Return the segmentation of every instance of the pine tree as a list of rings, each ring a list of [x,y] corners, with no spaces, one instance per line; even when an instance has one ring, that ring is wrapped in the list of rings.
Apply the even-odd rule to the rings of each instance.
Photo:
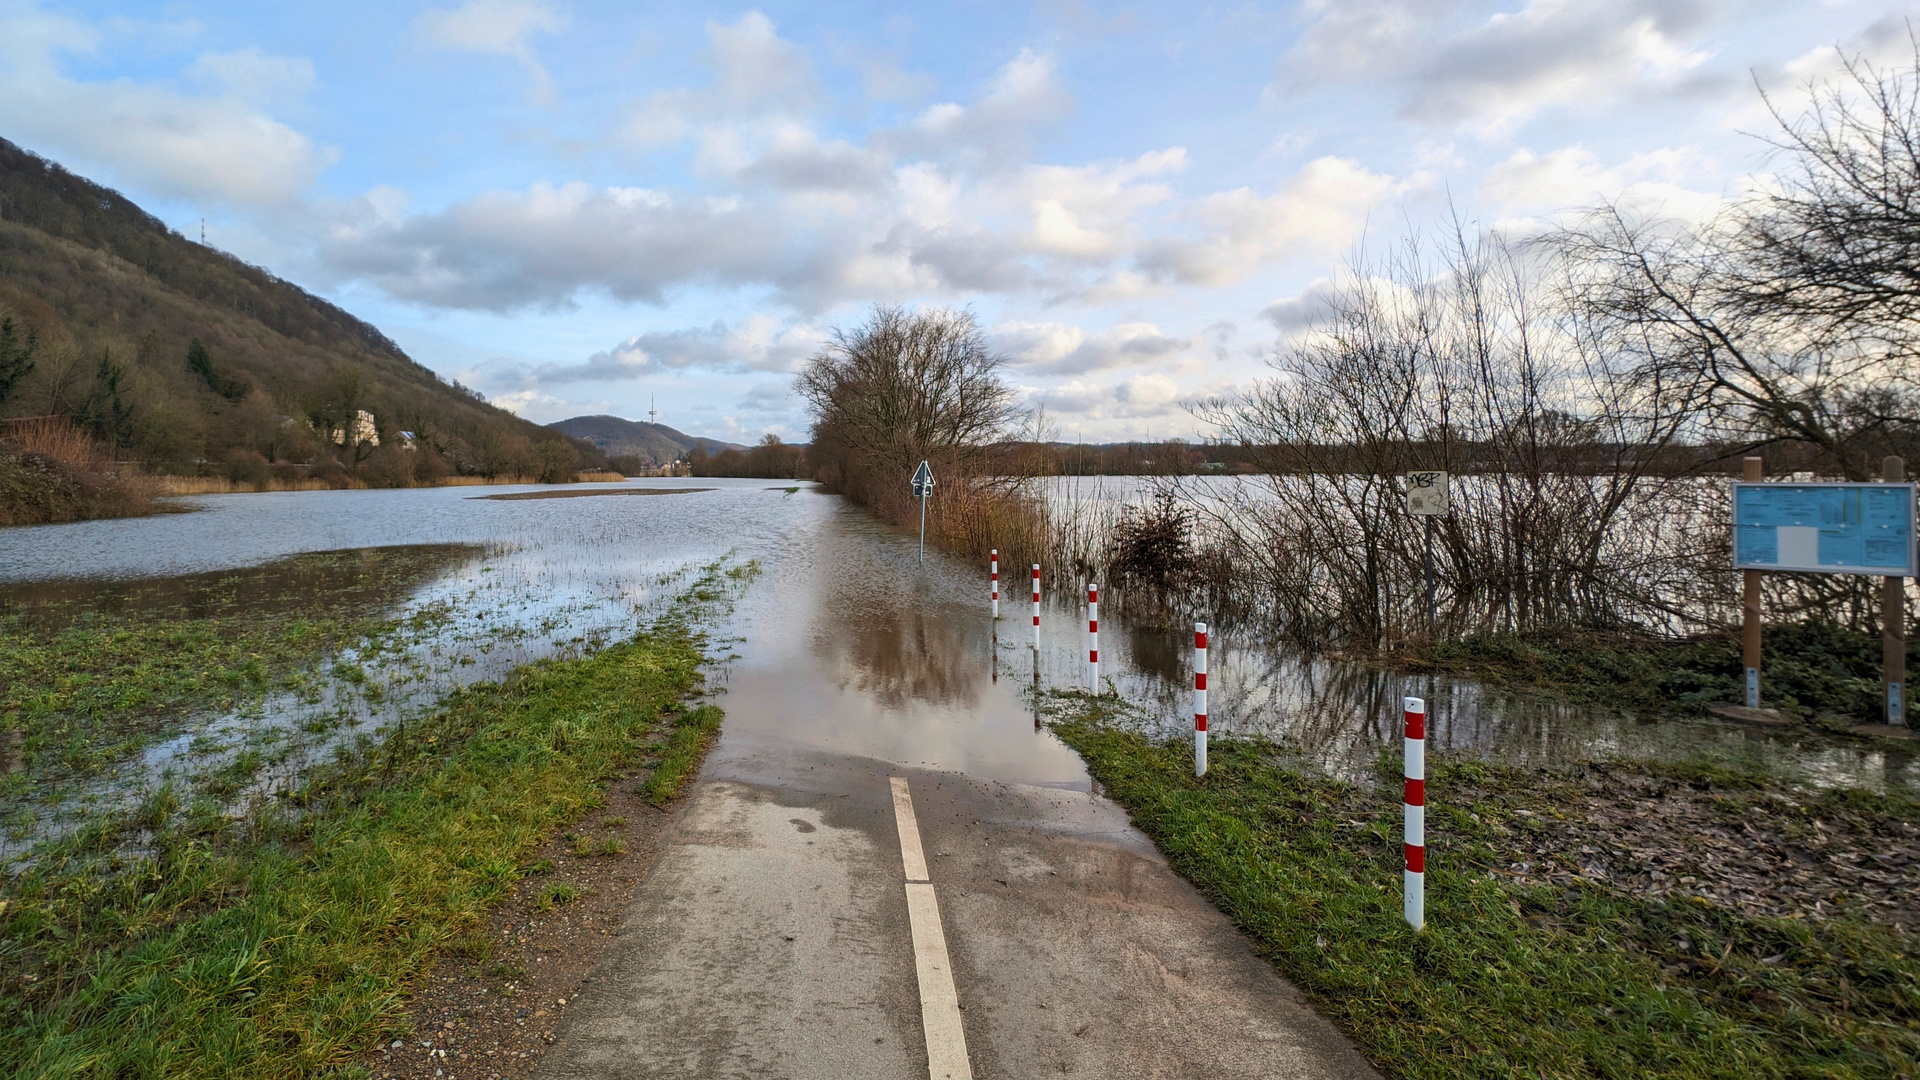
[[[111,359],[110,350],[103,350],[96,372],[95,383],[84,408],[86,424],[96,436],[116,449],[131,442],[133,407],[123,396],[121,384],[125,374],[124,369]]]
[[[36,368],[32,358],[38,344],[36,331],[29,329],[24,336],[20,335],[11,317],[0,319],[0,408],[4,408],[15,393],[19,383]]]

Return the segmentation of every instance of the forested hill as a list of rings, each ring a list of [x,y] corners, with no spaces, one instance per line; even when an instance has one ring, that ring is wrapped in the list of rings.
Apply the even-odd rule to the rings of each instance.
[[[609,415],[575,417],[553,423],[550,427],[572,437],[590,441],[610,457],[632,458],[656,465],[669,463],[698,448],[708,453],[717,453],[729,449],[746,449],[740,444],[687,435],[667,425],[629,420]]]
[[[602,464],[598,449],[513,416],[417,364],[379,330],[286,280],[180,235],[121,195],[0,139],[0,316],[14,323],[12,337],[0,331],[0,417],[64,415],[112,446],[115,453],[163,471],[197,473],[357,474],[376,483],[428,480],[446,472],[569,478],[576,468]],[[6,392],[4,378],[33,334],[32,369]]]

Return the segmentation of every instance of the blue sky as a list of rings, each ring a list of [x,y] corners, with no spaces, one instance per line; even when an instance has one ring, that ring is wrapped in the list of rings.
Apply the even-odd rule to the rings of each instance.
[[[1806,81],[1831,77],[1841,53],[1910,66],[1909,7],[1862,2],[1317,0],[1210,7],[1105,3],[727,6],[515,0],[374,4],[337,0],[329,5],[0,3],[0,135],[122,191],[178,228],[280,273],[379,325],[420,361],[538,422],[603,411],[640,419],[656,397],[663,421],[693,433],[747,441],[767,430],[803,440],[807,418],[790,392],[792,370],[875,302],[970,305],[1010,363],[1009,378],[1064,439],[1203,436],[1183,403],[1245,384],[1312,310],[1315,293],[1365,242],[1376,247],[1455,210],[1475,225],[1524,232],[1602,197],[1694,219],[1766,177],[1760,86],[1791,111]]]

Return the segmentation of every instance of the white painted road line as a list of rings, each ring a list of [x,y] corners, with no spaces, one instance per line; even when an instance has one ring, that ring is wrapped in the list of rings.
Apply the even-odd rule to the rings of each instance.
[[[927,869],[906,778],[892,777],[891,784],[904,868],[909,882],[905,885],[931,1080],[971,1080],[972,1076],[951,968],[934,887],[927,880]]]
[[[890,782],[906,879],[911,882],[925,882],[930,880],[906,779],[901,777],[893,777]]]

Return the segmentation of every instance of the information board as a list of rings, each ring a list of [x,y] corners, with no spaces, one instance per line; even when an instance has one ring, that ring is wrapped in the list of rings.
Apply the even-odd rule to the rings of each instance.
[[[1734,522],[1734,565],[1736,569],[1864,574],[1911,577],[1920,576],[1920,565],[1916,565],[1914,484],[1877,483],[1737,483],[1733,484]]]
[[[1443,471],[1419,471],[1404,474],[1404,486],[1408,500],[1409,513],[1416,516],[1446,516],[1450,509],[1448,474]]]

